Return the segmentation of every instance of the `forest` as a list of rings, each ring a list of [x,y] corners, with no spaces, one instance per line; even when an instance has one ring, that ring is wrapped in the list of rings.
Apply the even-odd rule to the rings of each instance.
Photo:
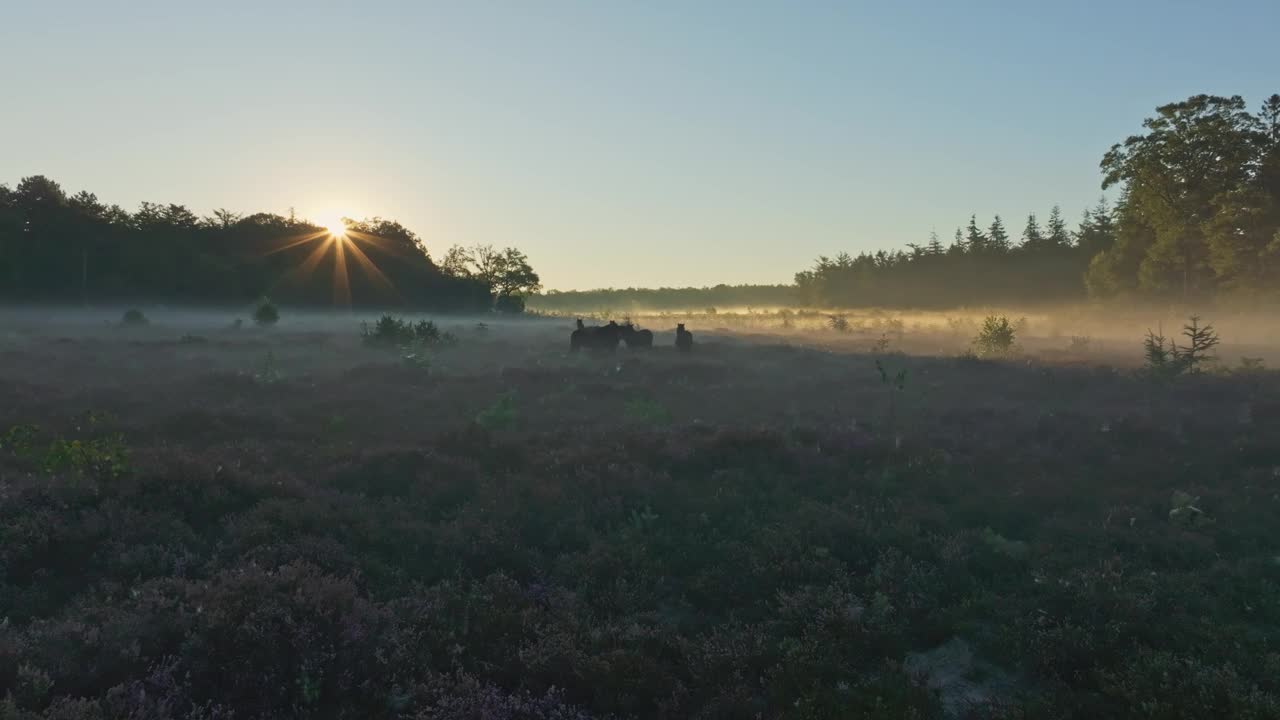
[[[1085,212],[1073,232],[1055,205],[1043,226],[1032,213],[1016,241],[998,215],[984,229],[973,215],[948,246],[935,233],[927,243],[896,251],[820,257],[812,268],[795,275],[800,297],[806,304],[829,306],[950,306],[994,303],[1129,298],[1199,301],[1228,296],[1258,299],[1280,285],[1280,97],[1273,94],[1252,114],[1243,98],[1200,95],[1162,106],[1142,124],[1146,131],[1114,145],[1101,160],[1102,188],[1118,188],[1119,200],[1110,206],[1104,199]]]
[[[297,217],[262,212],[244,216],[221,208],[202,218],[184,205],[143,202],[135,213],[102,202],[88,190],[70,195],[56,182],[42,175],[23,178],[13,189],[0,185],[0,302],[93,304],[139,301],[193,306],[246,304],[265,296],[288,305],[334,307],[402,307],[447,311],[521,310],[523,296],[540,288],[540,281],[524,254],[515,248],[454,247],[436,264],[420,237],[396,221],[379,218],[344,222],[343,238],[336,238],[329,228]]]

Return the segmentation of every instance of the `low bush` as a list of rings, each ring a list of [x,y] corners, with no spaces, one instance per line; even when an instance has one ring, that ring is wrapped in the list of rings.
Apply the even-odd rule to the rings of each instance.
[[[121,321],[121,325],[126,326],[144,326],[150,323],[148,319],[142,311],[135,308],[130,308],[124,312]]]
[[[273,326],[280,320],[280,314],[278,309],[270,300],[264,299],[257,305],[252,316],[254,321],[258,326],[263,327]]]
[[[977,354],[982,357],[1003,356],[1011,354],[1015,349],[1016,336],[1017,332],[1016,325],[1003,315],[992,315],[985,318],[972,344]]]

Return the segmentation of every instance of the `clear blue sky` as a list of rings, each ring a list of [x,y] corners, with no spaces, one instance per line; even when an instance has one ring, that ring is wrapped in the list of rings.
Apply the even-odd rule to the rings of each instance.
[[[1027,214],[1060,203],[1072,221],[1100,195],[1097,162],[1110,144],[1136,131],[1154,106],[1201,92],[1244,95],[1253,106],[1280,87],[1280,2],[1101,1],[1063,2],[859,2],[669,1],[243,2],[52,0],[8,3],[0,13],[0,183],[38,172],[132,209],[142,200],[185,203],[202,215],[216,209],[395,217],[422,235],[436,256],[452,243],[520,246],[552,289],[787,281],[819,255],[924,242],[933,227],[946,239],[971,214],[1001,214],[1015,235]]]

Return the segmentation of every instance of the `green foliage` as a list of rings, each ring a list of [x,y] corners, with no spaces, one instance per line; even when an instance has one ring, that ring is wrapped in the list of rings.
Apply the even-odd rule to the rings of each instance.
[[[1199,374],[1203,365],[1214,360],[1210,353],[1219,344],[1220,340],[1211,323],[1201,326],[1199,316],[1192,316],[1183,329],[1183,334],[1187,339],[1187,344],[1181,347],[1175,346],[1174,350],[1176,359],[1190,374]]]
[[[149,324],[148,318],[139,310],[135,308],[130,308],[125,311],[122,317],[120,324],[124,326],[144,326]]]
[[[982,357],[997,356],[1006,356],[1014,351],[1016,338],[1016,326],[1004,315],[993,315],[985,318],[972,344],[977,354]]]
[[[279,321],[280,315],[277,307],[269,300],[264,298],[259,302],[254,311],[252,316],[255,324],[261,327],[266,327],[273,326]]]
[[[497,312],[507,314],[519,314],[525,312],[526,302],[523,296],[515,295],[500,295],[495,299],[494,310]]]
[[[1146,373],[1156,379],[1166,379],[1185,374],[1200,374],[1204,365],[1214,361],[1211,351],[1221,342],[1211,323],[1201,326],[1199,316],[1192,316],[1183,329],[1183,336],[1187,338],[1187,345],[1179,345],[1162,334],[1148,330],[1147,336],[1144,340],[1144,356]]]
[[[1197,506],[1200,498],[1179,490],[1173,492],[1170,502],[1169,518],[1172,523],[1193,527],[1199,527],[1212,524],[1213,520]]]
[[[456,344],[457,340],[453,334],[447,331],[441,331],[433,321],[423,320],[413,323],[389,314],[383,314],[371,328],[367,323],[361,323],[362,342],[368,346],[405,349],[405,351],[420,354],[427,349],[446,347]]]
[[[500,430],[512,427],[519,421],[519,411],[515,392],[509,392],[503,394],[490,405],[479,412],[475,418],[476,424],[488,430]]]
[[[0,438],[0,450],[7,451],[15,457],[32,464],[44,473],[57,473],[70,472],[83,476],[111,479],[120,477],[129,471],[129,451],[122,435],[118,433],[96,437],[80,439],[55,438],[46,444],[39,441],[39,430],[35,425],[21,424],[10,427]]]
[[[48,446],[42,464],[43,469],[47,472],[73,471],[81,474],[107,478],[117,478],[128,471],[128,450],[124,443],[123,436],[117,435],[87,440],[72,440],[56,439]]]
[[[830,315],[827,322],[828,326],[833,330],[840,333],[847,333],[851,331],[851,327],[848,318],[843,315]]]
[[[670,423],[671,415],[669,411],[663,404],[656,400],[644,398],[634,398],[627,401],[624,407],[624,413],[626,417],[635,422],[658,425]]]
[[[0,301],[63,300],[104,304],[142,297],[159,304],[245,304],[269,290],[278,303],[333,308],[333,280],[328,272],[298,273],[311,259],[332,264],[336,252],[323,228],[300,218],[269,213],[238,214],[221,209],[202,219],[184,205],[143,202],[134,212],[100,202],[91,192],[70,194],[46,176],[22,177],[15,188],[0,186]],[[349,242],[358,246],[379,271],[375,274],[349,267],[350,302],[357,307],[384,307],[391,301],[422,310],[482,311],[491,308],[492,296],[488,283],[475,277],[450,275],[433,264],[420,237],[395,221],[377,218],[349,224]],[[510,263],[523,259],[518,268],[521,283],[536,282],[536,274],[518,251],[502,257]]]

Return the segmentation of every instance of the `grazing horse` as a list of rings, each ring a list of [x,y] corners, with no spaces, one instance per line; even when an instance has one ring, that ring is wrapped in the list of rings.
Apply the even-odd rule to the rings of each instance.
[[[688,352],[692,350],[693,344],[693,334],[685,329],[685,323],[680,323],[677,325],[675,347],[682,352]]]
[[[621,326],[621,337],[629,349],[650,348],[653,346],[653,335],[652,331],[645,329],[637,329],[630,321]]]
[[[578,327],[571,333],[570,344],[570,352],[576,352],[580,349],[615,352],[623,330],[616,322],[610,321],[606,326],[597,326],[587,327],[578,319]]]

